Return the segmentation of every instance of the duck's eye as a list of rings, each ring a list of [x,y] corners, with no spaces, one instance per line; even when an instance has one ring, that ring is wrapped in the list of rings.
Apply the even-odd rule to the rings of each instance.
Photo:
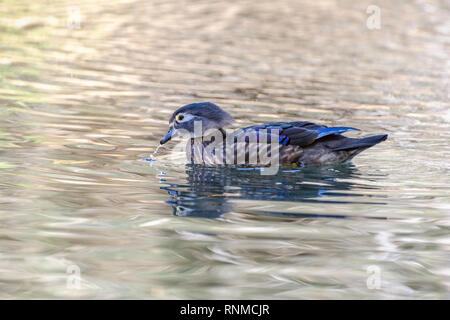
[[[178,115],[177,115],[176,119],[179,123],[180,122],[184,120],[184,115],[180,114]]]

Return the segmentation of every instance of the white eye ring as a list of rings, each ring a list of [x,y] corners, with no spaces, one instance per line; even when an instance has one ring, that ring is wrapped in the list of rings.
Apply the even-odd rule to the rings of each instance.
[[[194,117],[192,115],[188,114],[183,114],[181,113],[177,115],[175,119],[176,122],[179,123],[185,122],[190,120]]]

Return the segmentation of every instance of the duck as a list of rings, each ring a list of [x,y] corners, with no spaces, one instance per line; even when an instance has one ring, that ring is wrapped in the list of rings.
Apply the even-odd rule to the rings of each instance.
[[[383,134],[360,138],[346,137],[343,133],[360,129],[343,126],[331,127],[307,121],[273,122],[250,126],[231,131],[226,129],[235,123],[234,118],[227,112],[212,102],[200,102],[186,105],[179,108],[172,114],[169,120],[169,129],[167,133],[160,141],[160,145],[164,145],[175,137],[181,136],[187,138],[186,149],[187,162],[215,166],[219,165],[266,166],[274,163],[274,158],[279,165],[290,165],[303,167],[310,165],[323,165],[349,162],[357,155],[363,151],[387,139],[388,135]]]

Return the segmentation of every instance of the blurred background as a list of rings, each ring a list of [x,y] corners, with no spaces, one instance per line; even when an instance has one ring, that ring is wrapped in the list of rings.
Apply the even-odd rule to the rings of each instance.
[[[393,299],[450,299],[450,174],[450,90],[450,3],[444,0],[416,1],[284,0],[277,1],[67,0],[2,0],[0,10],[0,298],[233,299]],[[238,127],[271,121],[306,120],[328,125],[351,126],[363,129],[352,136],[389,133],[389,140],[357,156],[352,165],[300,169],[284,168],[275,176],[261,176],[258,171],[229,168],[209,168],[174,163],[170,147],[159,150],[154,161],[147,161],[165,132],[170,114],[181,105],[201,101],[213,101],[236,117]]]

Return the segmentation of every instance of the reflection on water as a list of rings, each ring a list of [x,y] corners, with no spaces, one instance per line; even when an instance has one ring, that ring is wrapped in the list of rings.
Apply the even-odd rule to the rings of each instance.
[[[363,185],[352,182],[351,178],[358,177],[358,170],[352,165],[342,165],[317,167],[313,166],[299,170],[281,170],[275,175],[261,175],[258,168],[205,167],[201,165],[187,165],[186,171],[188,184],[172,184],[168,187],[161,188],[169,193],[171,200],[166,202],[173,207],[174,215],[190,217],[218,218],[223,214],[229,212],[234,209],[231,201],[241,199],[246,200],[273,201],[308,202],[312,204],[323,202],[320,197],[326,197],[325,203],[332,204],[349,204],[354,197],[359,197],[358,193],[348,193],[354,188],[372,189],[373,187]],[[254,212],[276,214],[284,216],[300,217],[322,217],[326,218],[337,217],[346,218],[346,215],[295,213],[258,210]],[[334,201],[332,197],[350,195],[352,197],[347,201]],[[381,204],[376,202],[358,202],[368,204]]]
[[[450,138],[448,4],[444,1],[354,1],[244,0],[240,1],[210,0],[77,0],[39,1],[3,0],[0,9],[0,298],[201,298],[233,299],[380,298],[450,298],[449,248],[450,176]],[[256,170],[191,166],[175,160],[174,141],[160,149],[151,161],[140,161],[150,156],[166,131],[168,118],[178,106],[200,101],[212,101],[231,113],[237,121],[236,128],[268,122],[298,120],[363,129],[349,134],[356,137],[387,133],[390,139],[355,157],[353,165],[294,169],[285,167],[276,176],[263,176]],[[381,7],[381,30],[366,28],[368,5]],[[381,270],[381,285],[378,290],[367,287],[368,272],[374,268]],[[67,282],[72,270],[80,270],[79,286]]]

